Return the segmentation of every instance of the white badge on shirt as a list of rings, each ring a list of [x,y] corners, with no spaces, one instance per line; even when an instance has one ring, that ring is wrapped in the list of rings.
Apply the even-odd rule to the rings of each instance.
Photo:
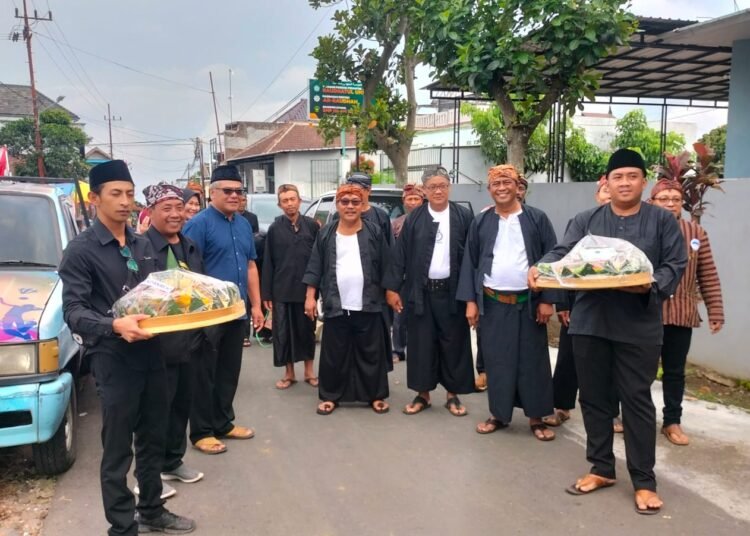
[[[700,246],[700,240],[696,238],[695,238],[691,240],[690,245],[690,246],[692,250],[697,252],[699,250]]]

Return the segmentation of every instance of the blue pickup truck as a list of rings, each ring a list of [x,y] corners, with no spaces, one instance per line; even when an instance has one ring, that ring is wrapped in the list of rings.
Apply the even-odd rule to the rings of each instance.
[[[34,179],[3,177],[0,181],[0,310],[0,447],[32,445],[34,463],[39,473],[51,475],[63,472],[73,464],[76,454],[76,384],[81,368],[80,349],[63,320],[62,305],[62,285],[57,270],[64,248],[79,231],[72,206],[70,181],[58,179]]]

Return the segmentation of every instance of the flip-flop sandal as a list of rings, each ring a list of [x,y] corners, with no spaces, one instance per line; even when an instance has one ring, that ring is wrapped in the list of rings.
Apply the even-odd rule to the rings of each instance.
[[[323,401],[318,407],[316,411],[318,415],[329,415],[334,412],[334,411],[338,406],[339,405],[335,402],[331,401]],[[326,408],[321,408],[322,404],[327,404],[325,403],[332,404],[330,407]]]
[[[390,408],[389,404],[388,406],[384,401],[375,401],[375,402],[371,403],[371,407],[375,413],[380,414],[384,414],[389,412]],[[377,404],[380,402],[381,406],[380,407],[376,407],[376,403]]]
[[[542,423],[538,424],[530,425],[530,429],[535,438],[541,441],[546,442],[554,440],[556,436],[554,435],[550,437],[543,434],[541,437],[535,432],[540,431],[544,432],[544,431],[549,429],[545,424]]]
[[[281,390],[285,390],[297,383],[297,380],[282,378],[275,385],[277,389]]]
[[[319,380],[316,376],[311,378],[305,378],[304,381],[306,383],[313,387],[318,387],[319,385]]]
[[[594,492],[601,489],[611,487],[617,482],[615,481],[608,481],[603,478],[596,475],[588,475],[580,480],[584,480],[589,477],[594,477],[596,480],[596,486],[589,490],[585,491],[577,487],[577,482],[565,489],[568,494],[577,496],[586,495]]]
[[[646,509],[640,509],[638,505],[637,501],[634,501],[634,507],[636,512],[641,515],[655,515],[659,513],[662,507],[648,507],[648,505]],[[638,491],[635,492],[638,494]]]
[[[457,396],[453,396],[447,400],[444,406],[453,416],[458,417],[462,417],[468,415],[468,412],[465,407],[461,403]],[[456,411],[460,410],[461,408],[465,409],[463,413],[455,413],[450,407],[454,407]]]
[[[507,428],[509,425],[500,421],[494,417],[490,417],[483,423],[489,425],[494,426],[494,428],[487,430],[482,431],[477,426],[476,432],[484,435],[493,433],[497,430]]]
[[[204,454],[209,455],[215,455],[223,453],[227,451],[227,447],[222,442],[217,439],[213,437],[207,437],[197,441],[192,447]],[[212,448],[214,447],[220,447],[218,448]]]
[[[409,405],[413,407],[420,403],[419,409],[412,411],[407,411],[406,406],[403,410],[403,413],[407,415],[415,415],[431,407],[431,403],[421,396],[417,395]]]

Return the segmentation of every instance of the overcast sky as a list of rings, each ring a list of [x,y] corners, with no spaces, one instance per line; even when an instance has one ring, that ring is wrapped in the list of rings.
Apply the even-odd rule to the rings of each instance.
[[[38,89],[52,99],[63,96],[62,104],[82,118],[92,142],[107,149],[106,104],[110,102],[113,116],[123,119],[113,122],[114,157],[127,159],[140,187],[161,179],[179,179],[194,154],[188,138],[202,137],[205,141],[216,135],[208,76],[213,71],[221,126],[230,119],[228,72],[232,68],[233,120],[264,120],[305,88],[316,67],[309,55],[320,35],[330,32],[333,9],[314,11],[305,0],[226,0],[222,2],[131,0],[117,2],[86,0],[28,0],[30,10],[36,9],[40,15],[52,10],[54,22],[39,22],[34,28],[34,62]],[[0,81],[9,84],[28,84],[28,70],[24,42],[13,42],[7,38],[20,21],[14,19],[14,7],[22,8],[22,0],[0,0]],[[733,0],[636,0],[632,3],[635,14],[659,17],[704,20],[733,12]],[[721,112],[678,109],[670,114],[699,122],[699,130],[706,130],[726,121]],[[426,71],[420,70],[419,87],[427,86]],[[740,9],[750,8],[750,0],[737,0]],[[138,73],[110,62],[115,62],[150,75]],[[419,99],[425,103],[429,96],[423,91]],[[163,145],[152,145],[158,139]]]

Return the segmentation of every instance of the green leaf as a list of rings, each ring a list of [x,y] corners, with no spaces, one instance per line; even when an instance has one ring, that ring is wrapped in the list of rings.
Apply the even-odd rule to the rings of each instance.
[[[577,39],[574,39],[569,42],[568,47],[571,51],[574,51],[578,49],[580,43],[579,42]]]

